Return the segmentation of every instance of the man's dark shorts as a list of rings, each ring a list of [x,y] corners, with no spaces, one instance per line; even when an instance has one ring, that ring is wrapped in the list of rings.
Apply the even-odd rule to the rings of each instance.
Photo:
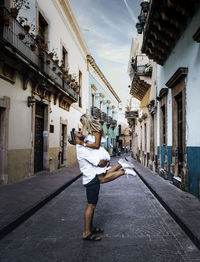
[[[86,192],[88,203],[88,204],[92,204],[96,205],[98,201],[99,192],[100,188],[100,183],[98,177],[96,176],[95,178],[91,180],[88,184],[84,185],[86,188]]]

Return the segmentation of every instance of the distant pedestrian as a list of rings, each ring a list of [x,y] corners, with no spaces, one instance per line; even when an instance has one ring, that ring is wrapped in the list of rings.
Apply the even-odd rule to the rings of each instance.
[[[116,165],[110,168],[108,167],[110,158],[104,151],[101,146],[101,141],[103,133],[103,129],[101,124],[91,116],[87,114],[81,115],[80,121],[82,124],[82,133],[75,132],[75,136],[77,156],[81,172],[83,173],[83,184],[86,188],[87,199],[88,203],[84,215],[84,231],[82,237],[83,240],[98,241],[102,238],[96,235],[98,233],[102,233],[105,231],[101,228],[93,226],[93,220],[94,212],[96,205],[98,201],[98,197],[100,188],[100,184],[109,182],[116,179],[124,174],[128,174],[135,175],[132,164],[129,164],[126,160],[120,159]]]

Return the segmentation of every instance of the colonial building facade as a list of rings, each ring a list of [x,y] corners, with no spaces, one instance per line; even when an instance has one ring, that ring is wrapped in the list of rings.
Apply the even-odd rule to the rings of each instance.
[[[67,0],[51,1],[34,0],[30,1],[29,8],[17,6],[19,10],[19,15],[13,14],[13,1],[1,0],[0,51],[0,183],[9,183],[21,180],[43,170],[52,170],[76,163],[75,148],[66,141],[71,129],[79,127],[80,116],[85,113],[88,106],[88,82],[87,57],[89,51],[80,31],[70,6]]]
[[[126,117],[130,126],[132,127],[133,143],[133,156],[144,165],[151,168],[152,170],[156,170],[156,160],[157,156],[156,143],[156,113],[155,107],[156,91],[155,81],[156,75],[156,64],[145,55],[141,51],[142,39],[139,34],[137,37],[132,40],[132,44],[131,48],[129,66],[129,75],[131,80],[130,93],[133,97],[140,101],[139,108],[136,102],[133,105],[133,109],[130,108],[126,113]]]
[[[143,34],[143,39],[141,51],[158,64],[157,69],[156,83],[157,91],[155,104],[157,105],[157,142],[158,172],[167,179],[171,180],[174,184],[198,197],[200,196],[200,149],[199,126],[198,116],[200,112],[199,101],[200,93],[199,89],[200,61],[199,43],[200,41],[200,29],[199,25],[200,17],[200,6],[199,1],[170,1],[163,1],[162,7],[158,1],[152,0],[150,3],[146,2],[146,10],[142,7],[139,23],[137,25],[138,29],[143,28],[137,32]]]
[[[117,146],[117,142],[118,129],[117,125],[118,117],[118,112],[119,104],[121,101],[116,93],[100,69],[91,55],[87,56],[89,75],[89,106],[88,111],[95,117],[100,120],[103,126],[107,139],[104,146],[111,155],[114,148],[118,147]]]

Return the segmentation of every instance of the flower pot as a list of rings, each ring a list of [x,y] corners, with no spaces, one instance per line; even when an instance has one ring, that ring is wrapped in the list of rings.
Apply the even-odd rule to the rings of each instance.
[[[3,17],[3,22],[4,26],[9,26],[10,22],[10,18],[6,16]]]
[[[10,12],[12,17],[16,19],[18,15],[19,11],[17,8],[10,8]]]
[[[30,47],[32,51],[35,51],[37,47],[35,44],[31,44]]]
[[[138,34],[141,34],[143,31],[144,25],[140,24],[142,23],[137,23],[136,26]]]
[[[40,59],[44,59],[45,53],[44,51],[40,51],[39,53],[39,57]]]
[[[140,4],[142,8],[142,10],[145,14],[146,13],[149,11],[149,2],[145,1],[142,1],[144,2],[140,2],[142,3]]]
[[[138,18],[138,19],[141,24],[145,24],[146,20],[146,16],[142,14],[143,15],[139,15]]]
[[[54,71],[56,71],[56,67],[54,65],[52,69]]]
[[[50,52],[49,55],[50,58],[53,58],[54,55],[53,52]]]
[[[27,33],[29,32],[30,28],[30,26],[28,25],[24,25],[24,28]]]
[[[23,40],[25,38],[25,34],[21,33],[19,33],[18,36],[20,40]]]
[[[48,46],[46,43],[41,43],[40,45],[42,49],[47,50]]]
[[[50,64],[51,62],[50,58],[49,60],[48,58],[46,61],[47,64]]]

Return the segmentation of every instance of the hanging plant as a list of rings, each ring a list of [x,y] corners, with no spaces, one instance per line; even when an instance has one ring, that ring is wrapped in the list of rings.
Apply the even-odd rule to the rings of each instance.
[[[146,20],[146,16],[143,14],[142,14],[138,16],[138,19],[141,24],[145,24]]]
[[[144,2],[140,2],[142,3],[140,4],[142,8],[142,11],[145,13],[147,13],[149,9],[149,2],[145,1],[142,1]]]
[[[62,78],[64,80],[66,80],[67,76],[65,75],[63,75]]]
[[[51,59],[53,58],[54,54],[55,53],[51,52],[48,54]]]
[[[44,59],[45,55],[45,52],[42,50],[40,50],[39,53],[39,57],[40,59]]]
[[[23,40],[25,38],[25,34],[21,33],[19,33],[18,36],[20,40]]]
[[[37,47],[36,44],[31,44],[30,47],[32,51],[35,51]]]

